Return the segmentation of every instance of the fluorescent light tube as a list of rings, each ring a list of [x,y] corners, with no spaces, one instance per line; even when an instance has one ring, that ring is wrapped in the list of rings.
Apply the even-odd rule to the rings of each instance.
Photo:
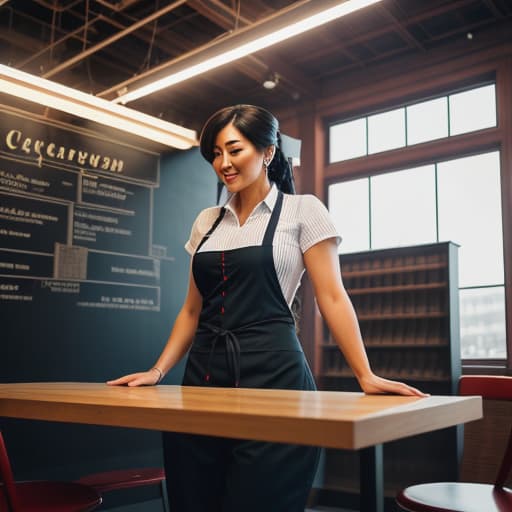
[[[303,7],[312,8],[317,8],[317,13],[307,15],[295,22],[290,21],[289,13],[294,14],[293,10],[283,14],[279,29],[275,27],[274,19],[268,21],[262,20],[256,23],[259,33],[252,36],[248,41],[242,42],[233,48],[223,49],[225,41],[219,39],[218,45],[213,47],[213,55],[184,67],[186,60],[177,59],[177,64],[181,69],[141,87],[115,98],[111,102],[124,104],[181,82],[215,68],[231,62],[312,29],[375,3],[382,0],[348,0],[333,2],[316,0],[311,2],[303,2],[296,11]],[[251,33],[253,27],[249,26],[239,32],[242,37]],[[206,48],[204,54],[212,55],[211,48]],[[319,11],[317,6],[322,3],[326,6]],[[192,56],[191,60],[197,60],[198,53]],[[230,41],[236,37],[236,32],[233,38],[226,38]],[[264,33],[267,24],[268,33]],[[218,52],[214,51],[218,46]]]
[[[187,149],[197,144],[196,132],[178,125],[159,119],[97,97],[7,66],[0,64],[0,92],[11,95],[99,123],[178,149]]]

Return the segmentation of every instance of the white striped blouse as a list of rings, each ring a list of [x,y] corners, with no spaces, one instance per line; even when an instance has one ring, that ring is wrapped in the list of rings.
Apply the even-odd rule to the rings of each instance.
[[[305,269],[302,254],[315,244],[326,239],[335,238],[338,245],[341,240],[327,209],[319,199],[312,195],[284,195],[282,208],[273,243],[273,254],[276,271],[283,294],[290,307]],[[234,195],[225,203],[226,214],[211,236],[201,247],[199,252],[218,251],[261,245],[270,216],[276,202],[278,191],[274,184],[265,199],[256,206],[244,224],[240,226],[238,218],[233,208]],[[186,252],[193,254],[202,239],[218,217],[221,206],[204,209],[197,217],[192,227],[190,238],[185,245]]]

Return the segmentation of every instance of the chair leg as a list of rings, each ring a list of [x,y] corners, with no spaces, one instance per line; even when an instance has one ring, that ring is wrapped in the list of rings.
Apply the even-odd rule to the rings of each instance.
[[[164,512],[170,512],[168,499],[166,483],[165,479],[161,481],[160,485],[160,489],[162,501],[163,509]]]

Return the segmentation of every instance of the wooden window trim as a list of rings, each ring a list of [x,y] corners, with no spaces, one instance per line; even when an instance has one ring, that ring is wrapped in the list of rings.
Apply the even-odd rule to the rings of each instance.
[[[509,107],[512,103],[512,55],[505,58],[474,68],[472,73],[466,68],[442,79],[436,78],[431,90],[414,85],[409,89],[401,87],[380,97],[380,103],[367,100],[376,97],[359,90],[357,95],[366,96],[366,101],[357,102],[356,109],[334,111],[331,106],[328,113],[323,109],[324,131],[324,139],[328,140],[328,126],[336,121],[373,113],[379,104],[388,108],[411,102],[411,98],[415,98],[419,101],[441,94],[449,94],[461,88],[461,84],[477,86],[488,81],[490,76],[495,75],[498,125],[495,127],[459,135],[336,163],[325,164],[321,170],[323,177],[323,196],[327,197],[328,185],[342,180],[360,178],[392,171],[411,168],[427,164],[499,149],[501,156],[501,171],[505,288],[506,330],[507,360],[462,360],[464,373],[479,373],[512,374],[512,313],[509,313],[512,305],[512,111]],[[324,162],[328,162],[328,143],[324,147]]]

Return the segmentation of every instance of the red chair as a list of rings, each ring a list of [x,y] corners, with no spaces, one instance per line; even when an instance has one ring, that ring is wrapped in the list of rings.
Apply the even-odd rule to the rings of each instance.
[[[507,407],[506,412],[499,418],[498,423],[494,422],[494,427],[498,426],[501,431],[505,425],[504,451],[500,453],[500,461],[492,468],[493,479],[489,478],[490,483],[482,483],[480,478],[478,483],[453,482],[429,483],[410,486],[399,492],[396,501],[400,508],[409,512],[512,512],[512,488],[504,487],[512,467],[512,430],[508,433],[512,423],[511,410],[509,404],[499,404]],[[512,402],[512,377],[492,376],[462,376],[459,383],[459,395],[482,395],[484,402],[484,420],[466,425],[464,439],[464,455],[466,459],[466,444],[470,438],[468,432],[479,428],[483,430],[485,426],[491,426],[493,421],[486,417],[486,401],[490,406],[494,401],[503,402]],[[489,447],[477,446],[475,450],[480,452],[482,466],[489,465]],[[488,432],[482,432],[482,439],[496,446],[497,438]],[[470,473],[475,474],[479,473],[478,462],[473,460],[471,464]]]
[[[98,492],[88,486],[72,482],[42,481],[31,481],[15,482],[3,437],[0,431],[0,512],[83,512],[92,511],[100,505],[102,500]]]
[[[77,482],[87,485],[93,488],[101,495],[111,491],[151,485],[159,485],[163,508],[164,512],[168,512],[168,506],[165,482],[165,471],[161,468],[136,468],[125,470],[117,470],[92,474],[80,478]]]

